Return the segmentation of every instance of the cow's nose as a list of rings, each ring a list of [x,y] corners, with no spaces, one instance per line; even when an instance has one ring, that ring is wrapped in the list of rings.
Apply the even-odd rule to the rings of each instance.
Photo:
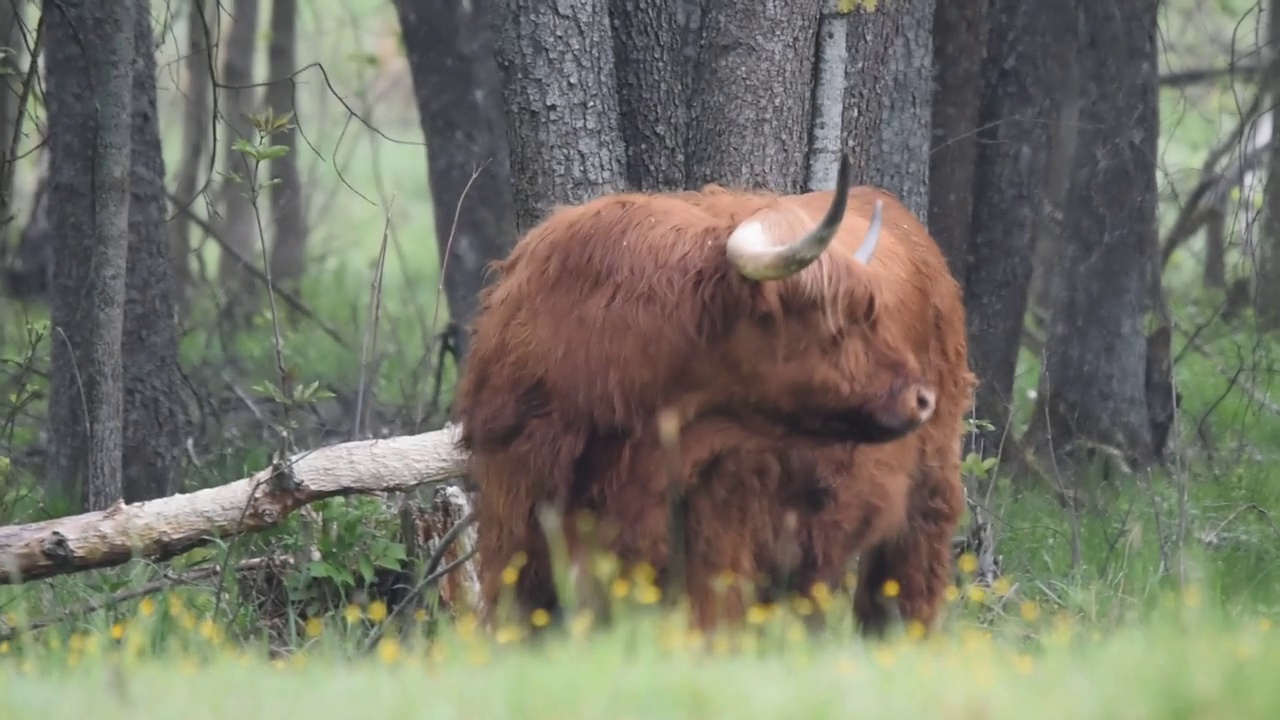
[[[934,391],[926,387],[918,387],[916,391],[916,408],[918,415],[918,422],[923,423],[929,419],[934,411],[936,406],[936,395]]]

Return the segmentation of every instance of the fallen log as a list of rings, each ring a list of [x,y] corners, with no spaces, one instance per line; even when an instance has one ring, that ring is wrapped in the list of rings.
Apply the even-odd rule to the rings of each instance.
[[[422,434],[342,443],[298,453],[249,477],[207,489],[129,505],[119,502],[105,510],[21,525],[0,527],[0,584],[12,584],[59,575],[121,565],[133,559],[166,560],[218,539],[267,529],[279,524],[292,512],[308,504],[334,496],[402,491],[463,476],[466,456],[455,448],[457,426],[449,425],[442,429]]]

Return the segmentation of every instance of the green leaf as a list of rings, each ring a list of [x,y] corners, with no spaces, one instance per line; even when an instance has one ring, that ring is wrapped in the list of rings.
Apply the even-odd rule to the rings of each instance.
[[[257,159],[273,159],[285,156],[289,151],[289,147],[284,145],[271,145],[267,146],[260,146],[257,150]]]

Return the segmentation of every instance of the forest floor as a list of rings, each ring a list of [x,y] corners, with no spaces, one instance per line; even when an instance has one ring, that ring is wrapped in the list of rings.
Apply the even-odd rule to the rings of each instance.
[[[954,627],[923,641],[904,636],[878,645],[852,641],[843,632],[807,640],[793,614],[780,613],[729,642],[698,643],[673,616],[654,613],[630,618],[605,631],[577,634],[581,627],[537,645],[499,645],[463,625],[447,630],[435,644],[383,639],[363,659],[353,659],[354,633],[336,627],[316,628],[309,648],[287,660],[269,661],[226,642],[216,628],[187,618],[191,630],[168,633],[166,641],[153,641],[161,613],[155,607],[112,628],[81,630],[31,648],[0,644],[0,718],[94,717],[98,719],[351,718],[732,718],[739,719],[905,717],[1064,720],[1091,718],[1280,718],[1280,637],[1266,618],[1224,620],[1195,596],[1183,594],[1144,621],[1104,631],[1056,616],[1013,619],[996,628]]]

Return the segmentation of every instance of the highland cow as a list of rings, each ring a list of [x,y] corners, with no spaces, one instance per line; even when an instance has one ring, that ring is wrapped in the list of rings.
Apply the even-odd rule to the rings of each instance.
[[[484,291],[454,409],[476,487],[479,563],[484,613],[492,621],[508,567],[516,567],[514,606],[523,613],[559,610],[547,539],[537,518],[540,506],[554,507],[566,521],[586,510],[595,521],[594,541],[625,564],[644,561],[664,584],[669,578],[669,500],[680,497],[684,508],[680,559],[695,623],[703,629],[740,618],[754,597],[716,591],[715,580],[727,573],[753,581],[766,595],[784,588],[807,594],[818,581],[835,587],[855,557],[860,568],[853,609],[865,633],[882,631],[890,616],[881,589],[893,579],[901,617],[934,626],[950,576],[950,541],[963,509],[959,445],[975,379],[968,366],[962,296],[935,242],[920,221],[891,194],[872,187],[849,188],[849,161],[843,157],[835,190],[785,195],[708,186],[699,191],[656,194],[619,193],[553,211],[494,266],[500,276]],[[679,423],[678,458],[665,455],[658,420],[666,412]],[[565,522],[568,556],[581,564],[587,539]]]

